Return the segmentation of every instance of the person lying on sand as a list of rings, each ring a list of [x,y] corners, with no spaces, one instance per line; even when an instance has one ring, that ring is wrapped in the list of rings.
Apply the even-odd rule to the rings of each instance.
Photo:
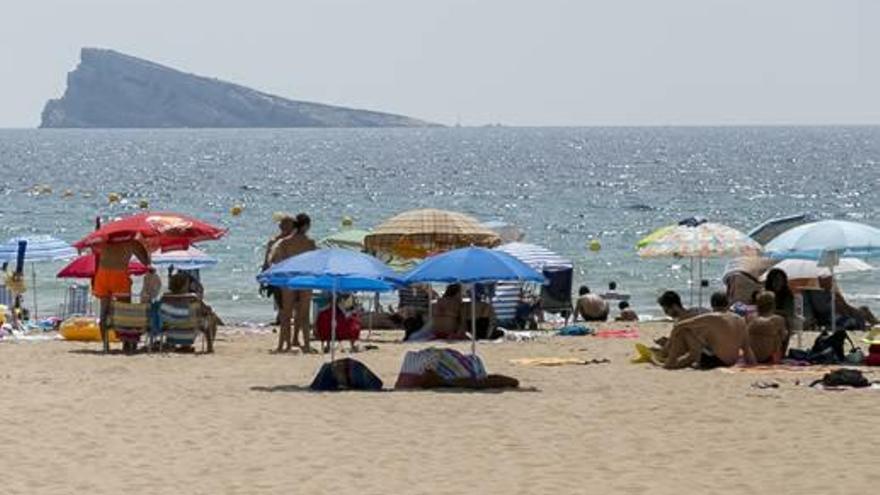
[[[747,364],[754,364],[755,361],[743,319],[732,313],[709,313],[676,322],[664,347],[655,353],[654,363],[668,369],[680,369],[694,366],[704,369],[732,366],[738,361],[741,352]]]
[[[765,291],[758,294],[756,301],[758,314],[749,321],[747,328],[751,347],[758,363],[767,363],[776,364],[780,362],[786,351],[786,346],[789,339],[789,333],[786,327],[784,318],[775,313],[776,309],[775,296],[773,292]]]

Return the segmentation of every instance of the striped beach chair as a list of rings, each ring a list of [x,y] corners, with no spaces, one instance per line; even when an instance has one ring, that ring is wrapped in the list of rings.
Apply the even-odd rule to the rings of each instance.
[[[127,303],[119,301],[112,301],[109,318],[110,324],[110,328],[114,329],[119,340],[123,342],[136,345],[140,341],[141,335],[148,331],[149,325],[148,313],[149,305],[138,303]]]
[[[160,311],[165,344],[176,346],[193,346],[201,333],[204,337],[202,344],[203,351],[207,343],[208,351],[212,350],[211,342],[207,340],[212,338],[206,324],[201,302],[188,296],[182,297],[166,296],[161,300]]]

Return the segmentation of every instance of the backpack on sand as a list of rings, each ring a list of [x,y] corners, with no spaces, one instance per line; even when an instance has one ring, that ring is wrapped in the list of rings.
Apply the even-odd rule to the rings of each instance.
[[[826,374],[822,379],[817,380],[810,384],[811,387],[820,384],[830,387],[847,386],[860,388],[872,385],[859,370],[843,368]]]

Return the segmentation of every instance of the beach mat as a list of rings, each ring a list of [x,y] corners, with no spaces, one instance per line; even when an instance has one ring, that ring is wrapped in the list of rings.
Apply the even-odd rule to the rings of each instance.
[[[577,365],[603,364],[611,362],[607,359],[597,360],[598,359],[589,360],[577,358],[563,357],[540,357],[538,358],[526,358],[512,359],[509,361],[511,364],[525,366],[554,366]]]

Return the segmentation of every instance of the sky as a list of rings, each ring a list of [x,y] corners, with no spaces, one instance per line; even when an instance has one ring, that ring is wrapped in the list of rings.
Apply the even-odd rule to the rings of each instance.
[[[109,48],[193,73],[223,79],[289,98],[398,113],[444,124],[481,125],[493,123],[523,126],[813,124],[880,124],[880,0],[87,0],[0,0],[0,127],[36,127],[45,101],[64,92],[66,74],[77,65],[81,46]]]

